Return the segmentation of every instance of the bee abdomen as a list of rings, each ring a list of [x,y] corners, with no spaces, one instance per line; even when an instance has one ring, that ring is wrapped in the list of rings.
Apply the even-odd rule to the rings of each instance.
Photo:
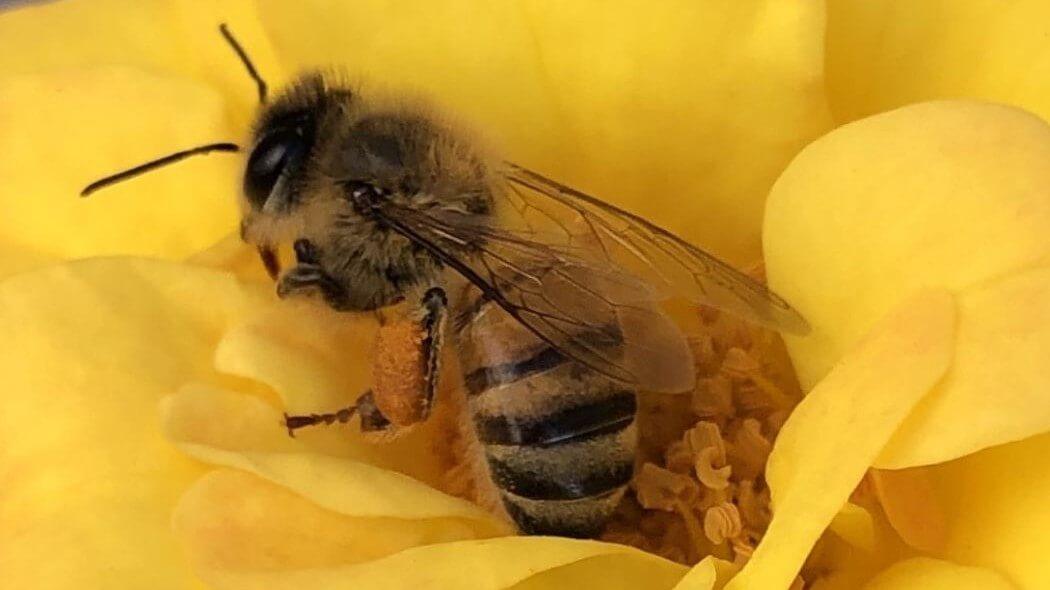
[[[468,307],[458,332],[460,357],[475,434],[484,451],[488,472],[506,511],[523,533],[591,538],[599,534],[619,502],[632,476],[636,444],[636,392],[566,357],[486,300]]]
[[[475,431],[483,446],[492,482],[499,488],[502,503],[523,533],[583,537],[597,536],[620,499],[634,472],[636,393],[566,359],[554,356],[547,348],[517,363],[480,369],[486,378],[475,377],[469,400]]]
[[[622,396],[612,397],[579,407],[563,409],[547,417],[549,422],[541,422],[543,417],[530,417],[510,428],[512,422],[504,415],[496,419],[484,416],[475,417],[475,425],[480,439],[484,444],[492,478],[501,489],[518,496],[534,500],[576,500],[602,494],[630,482],[633,465],[633,423],[635,406],[633,393],[625,392]]]
[[[599,535],[632,477],[635,434],[633,423],[621,424],[618,431],[584,435],[578,440],[566,436],[553,445],[486,445],[486,457],[494,483],[499,487],[504,506],[524,534],[553,535],[585,538]]]
[[[633,422],[636,408],[636,400],[633,391],[623,390],[565,407],[546,415],[533,415],[517,416],[476,414],[475,419],[475,428],[480,441],[488,445],[522,445],[542,447],[549,447],[571,442],[584,442],[592,438],[619,432]]]

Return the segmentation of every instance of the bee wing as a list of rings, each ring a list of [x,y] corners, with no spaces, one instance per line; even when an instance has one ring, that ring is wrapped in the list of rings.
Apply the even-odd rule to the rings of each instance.
[[[780,331],[802,334],[808,333],[809,325],[788,303],[763,285],[706,252],[647,220],[514,164],[506,164],[507,197],[520,218],[546,219],[545,226],[562,227],[569,243],[585,241],[592,244],[591,252],[653,285],[658,285],[692,301],[719,309],[748,321]]]
[[[537,236],[533,231],[477,224],[471,216],[417,210],[388,204],[376,212],[388,226],[430,251],[447,266],[460,273],[522,325],[568,357],[611,378],[648,391],[681,392],[695,386],[694,361],[682,331],[656,306],[652,287],[619,268],[590,260],[586,248],[546,241],[550,236]]]

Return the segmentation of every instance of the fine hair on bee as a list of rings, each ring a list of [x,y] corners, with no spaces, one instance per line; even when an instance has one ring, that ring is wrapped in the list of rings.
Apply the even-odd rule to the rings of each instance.
[[[482,455],[483,476],[504,512],[523,533],[589,537],[599,534],[632,479],[636,448],[636,397],[640,391],[683,392],[695,385],[694,362],[683,334],[661,309],[660,301],[674,296],[710,306],[775,329],[804,332],[807,323],[780,297],[715,257],[641,217],[502,159],[465,127],[417,101],[366,93],[337,77],[310,72],[300,76],[273,97],[243,48],[223,24],[220,30],[256,83],[261,106],[252,131],[243,177],[241,237],[256,248],[281,297],[311,296],[342,312],[373,312],[404,303],[404,318],[380,328],[380,350],[401,351],[377,364],[381,377],[349,407],[285,418],[290,433],[307,426],[359,420],[362,431],[395,433],[426,420],[436,402],[444,342],[454,347],[464,382],[468,434]],[[241,149],[222,142],[181,151],[91,183],[83,195],[194,155]],[[274,253],[281,244],[293,244],[296,263],[282,270]]]

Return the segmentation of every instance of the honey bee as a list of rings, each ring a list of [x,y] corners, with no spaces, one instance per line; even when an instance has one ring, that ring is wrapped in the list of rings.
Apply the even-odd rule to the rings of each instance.
[[[683,334],[658,305],[666,297],[682,297],[779,330],[805,331],[806,323],[782,298],[720,260],[643,218],[499,158],[458,125],[413,102],[378,99],[332,77],[315,73],[302,74],[273,100],[248,57],[224,25],[219,28],[257,83],[261,107],[252,134],[243,180],[241,236],[255,245],[282,298],[313,294],[338,311],[364,312],[407,303],[407,318],[419,333],[416,401],[395,412],[380,390],[366,392],[350,407],[328,413],[285,417],[289,432],[309,425],[349,421],[356,415],[364,432],[396,431],[427,419],[436,400],[440,354],[446,340],[455,345],[464,381],[471,426],[504,509],[522,533],[590,537],[598,535],[632,479],[636,445],[636,396],[639,391],[678,392],[694,388],[694,361]],[[90,184],[83,194],[192,155],[240,149],[224,142],[185,150]],[[282,270],[274,252],[278,244],[294,243],[295,265]]]

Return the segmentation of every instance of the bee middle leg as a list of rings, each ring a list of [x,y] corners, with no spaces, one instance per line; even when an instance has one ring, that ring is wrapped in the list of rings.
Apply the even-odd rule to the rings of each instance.
[[[435,287],[426,292],[421,301],[419,311],[415,318],[423,337],[420,342],[423,370],[421,391],[414,392],[412,400],[397,399],[389,400],[371,390],[361,395],[353,405],[331,413],[285,416],[285,424],[290,435],[294,436],[294,431],[300,428],[322,424],[346,423],[355,415],[359,415],[361,432],[370,433],[393,433],[401,427],[408,426],[425,421],[431,413],[440,371],[440,360],[447,309],[447,297],[442,289]],[[398,379],[400,374],[389,375]],[[388,408],[385,414],[382,407]]]

